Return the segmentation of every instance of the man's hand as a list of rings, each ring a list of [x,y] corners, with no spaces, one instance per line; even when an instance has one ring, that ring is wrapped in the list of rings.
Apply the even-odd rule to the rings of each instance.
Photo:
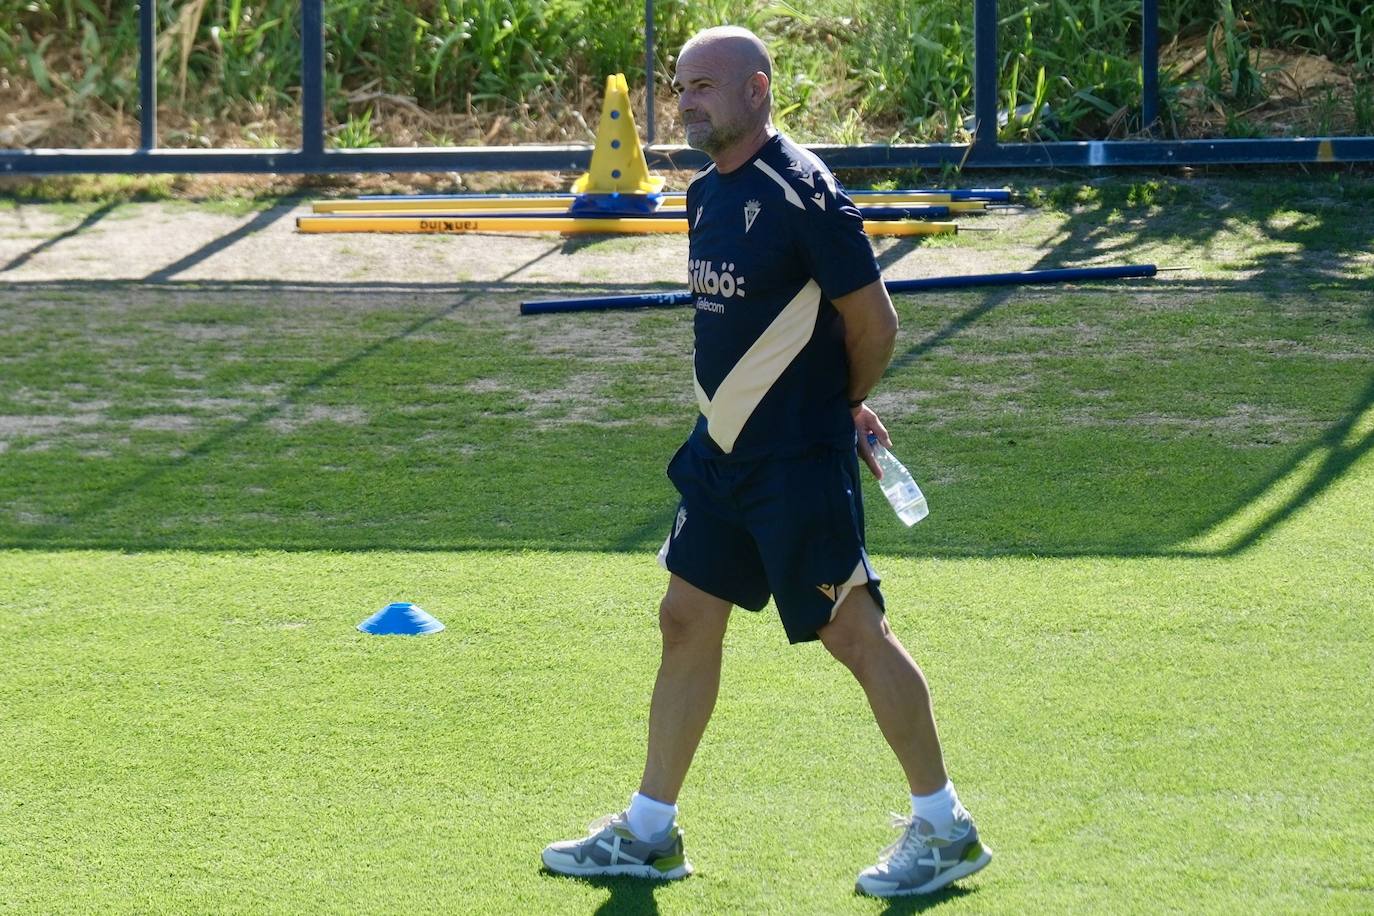
[[[891,441],[886,429],[876,414],[865,403],[851,410],[857,436],[857,450],[875,478],[881,480],[882,472],[875,459],[868,441],[868,434],[873,433],[884,447],[891,448]]]

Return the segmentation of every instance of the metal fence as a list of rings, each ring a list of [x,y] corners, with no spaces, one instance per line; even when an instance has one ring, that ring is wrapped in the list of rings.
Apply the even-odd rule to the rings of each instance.
[[[299,150],[165,149],[157,146],[154,2],[140,2],[140,148],[104,150],[58,149],[0,150],[0,173],[36,175],[66,173],[314,173],[478,171],[577,171],[589,168],[591,146],[543,145],[358,149],[324,148],[324,0],[301,0],[302,44],[302,146]],[[1374,161],[1374,137],[1188,140],[1128,140],[1010,143],[998,141],[997,62],[997,0],[974,0],[974,130],[971,144],[819,145],[811,147],[833,168],[961,166],[965,168],[1128,167],[1223,164],[1346,163]],[[1142,124],[1154,125],[1158,110],[1158,0],[1142,0]],[[705,163],[704,154],[680,145],[654,143],[653,85],[646,95],[646,156],[651,167],[690,168]],[[653,81],[653,0],[646,0],[646,72]]]

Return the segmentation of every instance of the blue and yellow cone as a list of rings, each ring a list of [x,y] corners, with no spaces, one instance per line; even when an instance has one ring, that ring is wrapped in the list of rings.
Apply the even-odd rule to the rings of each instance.
[[[633,117],[626,79],[622,73],[608,76],[602,111],[589,171],[574,183],[571,190],[577,197],[569,208],[573,214],[590,210],[630,213],[652,212],[658,206],[665,181],[663,177],[650,175]]]

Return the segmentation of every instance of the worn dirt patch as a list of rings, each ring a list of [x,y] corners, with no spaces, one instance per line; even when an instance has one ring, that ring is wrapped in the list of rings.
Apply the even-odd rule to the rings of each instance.
[[[67,414],[0,415],[0,440],[15,440],[25,438],[36,438],[58,434],[71,429],[98,425],[105,419],[97,413],[76,413]]]
[[[0,210],[0,269],[0,320],[5,333],[39,337],[48,331],[50,317],[80,308],[89,320],[62,328],[102,352],[111,371],[137,372],[137,352],[151,332],[170,346],[224,351],[213,358],[227,364],[241,358],[235,347],[262,336],[308,341],[330,317],[364,322],[372,310],[414,309],[417,338],[442,335],[442,325],[424,320],[476,322],[539,355],[568,361],[579,368],[561,386],[515,392],[495,378],[465,383],[467,393],[508,395],[537,425],[621,424],[607,391],[622,367],[676,361],[682,372],[668,376],[640,412],[647,422],[687,422],[693,408],[689,361],[692,343],[690,309],[518,317],[521,299],[683,288],[687,241],[678,237],[564,239],[554,235],[460,236],[300,235],[293,220],[309,208],[298,202],[239,217],[178,203],[126,203],[98,220],[78,209],[25,204]],[[1013,375],[956,382],[964,401],[990,413],[1016,412],[1038,354],[1072,355],[1088,348],[1168,359],[1172,345],[1118,331],[1112,314],[1049,327],[1034,322],[1036,303],[1064,297],[1063,289],[1029,287],[1014,291],[940,292],[898,299],[905,323],[897,354],[952,326],[959,342],[988,345],[993,352],[960,352],[968,367],[999,366]],[[979,273],[1061,265],[1064,253],[1089,263],[1106,258],[1130,262],[1152,252],[1150,238],[1087,225],[1071,211],[1001,212],[980,217],[978,224],[1004,230],[1000,235],[967,235],[934,241],[879,239],[874,249],[890,278]],[[175,360],[165,370],[181,383],[142,407],[150,412],[125,428],[184,433],[206,423],[240,418],[276,403],[287,386],[262,385],[224,398],[197,396],[206,363],[203,352],[192,361]],[[38,448],[77,432],[92,435],[110,403],[80,403],[80,387],[11,392],[13,414],[31,407],[36,415],[0,418],[0,442],[31,439]],[[1189,273],[1119,287],[1120,315],[1161,315],[1189,310]],[[291,433],[316,422],[364,426],[371,418],[358,408],[288,406],[265,423],[277,433]],[[918,388],[875,395],[874,408],[896,419],[923,413],[933,422],[954,422],[969,416],[943,415]],[[216,323],[169,318],[132,326],[127,313],[150,303],[194,315],[207,304],[232,302],[236,311]],[[1305,264],[1346,272],[1373,257],[1364,251],[1346,259],[1290,244]],[[1324,339],[1248,341],[1243,345],[1274,354],[1320,354]],[[1280,237],[1305,230],[1315,217],[1283,210],[1255,232]],[[1209,261],[1248,258],[1252,251],[1225,234],[1229,242],[1192,247]],[[1238,429],[1267,431],[1281,419],[1239,415],[1228,419]],[[1251,260],[1225,268],[1228,281],[1243,281],[1262,269]],[[49,233],[42,241],[14,238],[20,229]],[[1366,357],[1346,342],[1335,358]],[[1140,423],[1167,427],[1169,416],[1141,417]],[[1279,301],[1274,308],[1297,312],[1301,302]],[[1078,421],[1099,422],[1096,412],[1086,409]],[[1178,338],[1178,348],[1196,347],[1197,339]],[[1021,312],[1009,318],[1003,300]]]
[[[1214,417],[1185,416],[1158,412],[1147,412],[1125,417],[1107,417],[1097,410],[1082,409],[1068,412],[1063,415],[1064,422],[1073,426],[1095,428],[1119,427],[1148,430],[1160,436],[1170,436],[1182,433],[1214,433],[1243,445],[1261,447],[1305,441],[1319,435],[1326,425],[1305,414],[1262,409],[1246,403],[1235,404],[1225,415]]]
[[[192,431],[201,427],[204,421],[197,418],[184,415],[150,415],[134,419],[129,425],[133,428],[143,430],[178,432],[185,432]]]
[[[361,408],[354,406],[299,405],[292,404],[284,407],[276,414],[264,422],[267,427],[280,434],[289,434],[297,431],[306,426],[321,423],[328,423],[349,426],[362,426],[368,422],[368,414]]]

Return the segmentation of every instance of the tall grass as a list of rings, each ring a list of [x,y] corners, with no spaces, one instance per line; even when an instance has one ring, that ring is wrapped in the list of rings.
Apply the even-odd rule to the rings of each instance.
[[[635,87],[645,85],[643,5],[634,0],[332,0],[326,4],[327,96],[335,123],[362,112],[360,97],[399,96],[430,112],[500,112],[519,107],[555,119],[598,92],[606,74],[623,70]],[[668,76],[676,47],[701,26],[729,22],[751,26],[770,40],[776,56],[775,90],[782,122],[808,140],[863,131],[889,139],[953,139],[972,109],[972,0],[825,0],[791,4],[777,0],[661,0],[656,5],[657,73]],[[1029,136],[1102,136],[1117,129],[1139,109],[1139,0],[1003,0],[999,12],[999,94],[1006,110],[1022,106],[1036,114],[1013,119],[1004,130]],[[159,32],[159,89],[198,118],[232,118],[244,105],[289,112],[299,96],[299,0],[155,0]],[[136,104],[137,12],[128,0],[0,0],[0,75],[38,96],[127,112]],[[1374,74],[1374,6],[1343,0],[1178,0],[1160,11],[1164,37],[1223,23],[1232,39],[1243,19],[1248,42],[1289,45],[1326,54],[1368,79]]]
[[[1267,43],[1324,54],[1339,62],[1352,64],[1366,76],[1374,74],[1374,6],[1361,0],[1269,0],[1267,2],[1245,5],[1244,13]]]

